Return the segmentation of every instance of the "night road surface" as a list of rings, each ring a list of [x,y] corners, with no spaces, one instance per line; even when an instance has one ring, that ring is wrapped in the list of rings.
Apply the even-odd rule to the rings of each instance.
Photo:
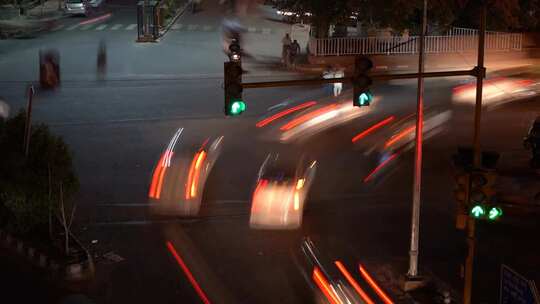
[[[279,128],[297,118],[332,105],[352,103],[350,86],[346,84],[341,97],[328,96],[329,90],[319,86],[245,90],[246,111],[239,117],[223,117],[223,56],[219,27],[222,8],[214,1],[204,1],[202,12],[182,16],[175,27],[157,44],[135,44],[135,8],[132,4],[110,1],[103,10],[112,16],[104,22],[85,27],[78,24],[89,18],[69,18],[62,21],[62,27],[31,40],[0,40],[0,70],[11,72],[0,75],[0,97],[10,105],[13,114],[26,105],[25,90],[28,84],[37,81],[37,53],[40,48],[56,47],[61,52],[62,86],[54,91],[39,91],[34,99],[33,122],[45,122],[70,145],[81,184],[76,231],[97,257],[98,276],[85,292],[98,303],[296,303],[317,302],[309,271],[302,266],[300,248],[303,239],[308,236],[331,261],[340,259],[357,280],[361,278],[356,265],[363,263],[370,272],[379,274],[385,269],[406,265],[409,241],[413,162],[413,152],[400,142],[408,140],[416,101],[416,80],[381,83],[372,87],[376,100],[370,107],[350,109],[355,118],[285,143],[278,140],[285,132]],[[459,248],[464,237],[454,229],[453,175],[451,157],[459,145],[472,143],[473,106],[451,104],[453,88],[463,83],[465,78],[426,80],[425,103],[433,117],[448,110],[451,115],[438,126],[438,118],[433,119],[434,126],[441,127],[425,142],[424,163],[420,266],[448,282],[452,288],[460,291],[459,264],[463,256]],[[249,227],[251,197],[256,185],[258,171],[267,154],[276,150],[284,154],[306,153],[318,161],[317,174],[306,201],[302,226],[296,230],[254,230]],[[176,145],[191,153],[209,137],[223,135],[223,147],[203,189],[201,211],[198,217],[188,218],[155,214],[148,196],[155,167],[170,140],[180,127],[184,129]],[[484,113],[482,131],[483,147],[502,151],[502,163],[510,167],[521,150],[521,141],[530,121],[540,110],[537,100],[512,104]],[[276,68],[280,50],[279,41],[287,25],[263,19],[250,18],[246,21],[252,30],[245,45],[260,61],[245,64],[249,72],[243,79],[254,81],[297,78],[302,76]],[[478,264],[481,271],[476,278],[478,301],[495,302],[493,293],[481,292],[480,286],[497,288],[498,268],[490,268],[502,260],[519,264],[518,256],[510,256],[499,239],[488,233],[493,229],[506,229],[479,226],[485,232],[479,254],[484,255],[497,246],[499,254]],[[96,80],[96,52],[100,39],[106,39],[109,65],[106,80]],[[310,102],[310,107],[280,116],[260,128],[257,124],[277,113]],[[533,254],[539,249],[528,244],[524,235],[514,245]],[[398,303],[410,300],[391,288],[395,280],[384,286]],[[112,261],[106,257],[111,251],[120,256],[122,261]],[[353,144],[352,138],[364,132]]]

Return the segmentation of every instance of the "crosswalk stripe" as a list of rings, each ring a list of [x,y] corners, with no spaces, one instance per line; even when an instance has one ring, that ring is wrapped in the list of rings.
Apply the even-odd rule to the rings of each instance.
[[[131,24],[127,26],[126,29],[127,30],[132,30],[136,28],[137,26],[137,24]]]
[[[103,24],[97,27],[96,28],[95,30],[100,31],[104,30],[107,26],[107,24]]]
[[[79,29],[84,30],[89,30],[92,26],[93,28],[94,24],[88,24],[84,25]]]
[[[121,24],[117,24],[113,26],[112,25],[111,30],[116,30],[120,29],[123,25]]]
[[[203,31],[208,31],[212,28],[210,27],[212,26],[207,25],[203,26],[202,30],[203,28]]]
[[[188,30],[194,30],[199,27],[197,26],[199,25],[188,25]]]
[[[79,27],[80,24],[77,24],[73,25],[67,28],[66,30],[70,31],[75,29]]]
[[[262,28],[262,33],[265,34],[270,34],[271,33],[271,29],[265,28],[263,30]]]
[[[178,30],[182,28],[183,26],[183,24],[174,24],[171,28],[174,30]]]
[[[256,28],[252,27],[248,27],[248,32],[255,32],[256,30]]]

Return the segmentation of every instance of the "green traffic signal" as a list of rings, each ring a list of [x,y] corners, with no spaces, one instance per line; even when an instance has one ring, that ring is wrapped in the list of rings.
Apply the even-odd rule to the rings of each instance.
[[[230,115],[238,115],[245,111],[246,109],[246,103],[241,100],[235,100],[230,103],[229,111],[228,111]]]
[[[495,220],[499,218],[503,215],[503,212],[501,208],[497,207],[491,207],[488,212],[488,219],[491,220]]]
[[[475,218],[480,218],[484,216],[486,212],[483,206],[479,205],[476,205],[471,209],[470,214]]]
[[[364,91],[360,93],[355,93],[354,96],[355,100],[353,101],[353,105],[356,106],[360,107],[363,106],[369,106],[372,100],[373,100],[373,96],[371,92],[367,91]]]
[[[369,92],[362,92],[358,97],[358,104],[361,106],[368,106],[372,100],[373,98],[372,94]]]

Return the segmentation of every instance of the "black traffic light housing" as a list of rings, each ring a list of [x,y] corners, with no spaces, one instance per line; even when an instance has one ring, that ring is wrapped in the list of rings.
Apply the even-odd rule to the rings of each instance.
[[[469,205],[470,181],[470,172],[467,170],[462,170],[456,174],[455,177],[456,186],[454,192],[457,203],[456,210],[456,228],[461,229],[465,229],[465,227],[469,209]]]
[[[353,105],[358,107],[365,106],[369,106],[373,98],[372,94],[369,90],[369,88],[372,84],[372,79],[367,75],[369,71],[373,68],[373,64],[371,60],[364,56],[356,56],[355,63],[353,79]]]
[[[493,169],[473,169],[470,176],[470,197],[468,210],[470,215],[475,218],[480,219],[496,220],[502,216],[502,208],[498,205],[495,186],[497,181],[497,172]]]
[[[502,208],[498,205],[497,200],[495,187],[497,176],[496,165],[500,155],[496,152],[490,151],[483,151],[481,155],[481,168],[474,167],[473,162],[473,149],[470,147],[458,147],[458,153],[453,156],[454,165],[457,170],[455,196],[457,203],[457,209],[456,228],[460,229],[464,229],[468,217],[472,217],[476,219],[496,220],[502,216]]]
[[[224,109],[225,115],[230,116],[235,116],[240,114],[245,111],[246,106],[243,100],[242,95],[243,88],[242,85],[242,75],[243,71],[241,65],[239,61],[224,62],[224,78],[225,100]]]
[[[237,38],[233,38],[229,46],[229,57],[230,61],[240,61],[241,59],[241,48]]]

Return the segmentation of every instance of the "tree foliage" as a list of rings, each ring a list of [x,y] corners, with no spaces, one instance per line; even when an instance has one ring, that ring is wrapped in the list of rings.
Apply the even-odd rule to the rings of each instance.
[[[7,121],[0,121],[0,207],[8,213],[7,224],[21,233],[28,232],[39,225],[46,223],[50,208],[57,209],[59,200],[59,186],[63,185],[64,199],[71,200],[78,190],[79,184],[73,168],[71,154],[65,142],[59,137],[52,134],[47,126],[43,124],[33,125],[30,140],[29,157],[24,157],[23,144],[26,114],[21,112]]]
[[[312,23],[316,29],[316,37],[323,38],[327,36],[329,26],[332,24],[341,23],[349,17],[351,12],[350,3],[348,0],[282,0],[284,1],[279,1],[277,7],[283,10],[289,10],[298,13],[302,15],[307,12],[312,14]]]
[[[312,24],[318,25],[328,23],[338,23],[348,17],[353,13],[357,13],[359,23],[371,27],[384,28],[389,27],[399,32],[404,29],[408,29],[418,34],[421,23],[423,0],[338,0],[334,1],[324,0],[286,0],[280,2],[280,9],[287,9],[297,12],[309,12],[313,14]],[[479,14],[482,1],[486,1],[487,7],[487,29],[492,30],[534,30],[539,28],[540,22],[540,0],[432,0],[428,0],[428,31],[436,29],[443,31],[452,26],[456,26],[476,28],[479,26]]]

